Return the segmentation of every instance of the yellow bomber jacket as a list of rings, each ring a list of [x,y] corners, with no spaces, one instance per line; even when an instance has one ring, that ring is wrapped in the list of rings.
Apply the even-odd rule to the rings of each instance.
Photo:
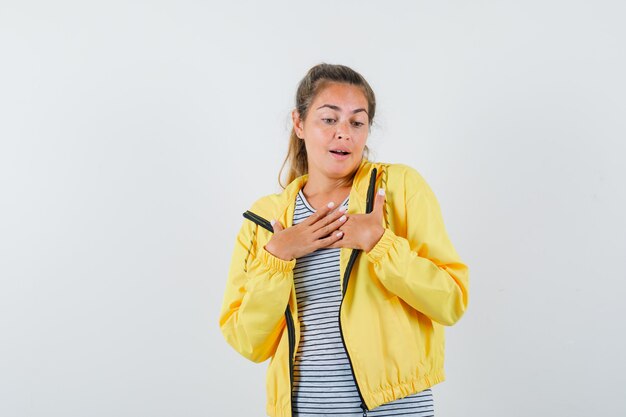
[[[416,170],[404,164],[376,163],[363,158],[355,174],[349,197],[348,213],[371,213],[376,190],[381,187],[386,191],[383,224],[385,231],[378,243],[369,252],[348,248],[340,248],[340,274],[342,293],[339,326],[365,413],[380,405],[426,389],[444,380],[444,326],[453,325],[463,316],[468,304],[469,272],[448,238],[437,199],[428,184]],[[244,215],[244,220],[236,239],[219,319],[220,328],[226,340],[237,352],[255,363],[271,358],[266,373],[267,414],[272,417],[292,417],[293,361],[298,347],[300,332],[293,272],[296,260],[286,261],[274,256],[264,249],[273,232],[270,220],[277,219],[286,227],[292,226],[296,195],[306,182],[307,174],[293,180],[281,193],[268,195],[258,199]]]

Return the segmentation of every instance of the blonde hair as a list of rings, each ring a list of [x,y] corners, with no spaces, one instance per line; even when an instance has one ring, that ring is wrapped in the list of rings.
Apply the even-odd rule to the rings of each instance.
[[[359,73],[344,65],[321,63],[310,69],[298,85],[295,99],[296,109],[302,121],[306,119],[309,108],[317,94],[325,88],[328,83],[335,82],[351,84],[361,88],[368,102],[368,127],[371,129],[375,112],[376,104],[375,94],[365,79]],[[278,182],[283,189],[297,177],[308,173],[308,165],[307,154],[304,141],[298,138],[292,126],[289,140],[288,151],[278,175]],[[288,170],[285,186],[281,180],[283,171],[287,165]],[[368,159],[369,150],[366,144],[362,155]]]

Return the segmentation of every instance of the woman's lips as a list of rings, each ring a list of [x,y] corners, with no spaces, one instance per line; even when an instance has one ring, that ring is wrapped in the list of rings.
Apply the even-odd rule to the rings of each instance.
[[[333,158],[337,160],[344,160],[349,158],[350,157],[350,153],[344,154],[337,153],[330,151],[332,152],[330,152]]]

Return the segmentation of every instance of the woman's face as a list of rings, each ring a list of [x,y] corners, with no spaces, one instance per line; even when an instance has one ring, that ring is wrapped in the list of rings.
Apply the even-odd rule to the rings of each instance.
[[[340,179],[350,176],[358,167],[361,161],[369,130],[367,109],[368,102],[361,88],[353,85],[333,82],[324,87],[317,95],[311,104],[305,121],[300,120],[297,110],[292,111],[292,116],[297,136],[304,140],[308,158],[308,168],[310,174],[314,172],[333,179]]]

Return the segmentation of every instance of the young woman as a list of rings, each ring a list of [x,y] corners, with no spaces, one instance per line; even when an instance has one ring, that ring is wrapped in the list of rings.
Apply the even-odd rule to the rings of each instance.
[[[401,164],[369,162],[366,142],[375,112],[375,94],[360,74],[343,65],[320,64],[310,69],[298,86],[289,149],[285,163],[289,168],[288,183],[281,193],[263,196],[248,210],[236,240],[219,322],[226,341],[243,356],[257,363],[271,358],[267,371],[267,412],[271,417],[300,416],[434,416],[434,406],[431,387],[444,380],[444,327],[455,324],[466,311],[468,300],[468,268],[460,259],[448,237],[438,203],[428,184],[414,168]]]

